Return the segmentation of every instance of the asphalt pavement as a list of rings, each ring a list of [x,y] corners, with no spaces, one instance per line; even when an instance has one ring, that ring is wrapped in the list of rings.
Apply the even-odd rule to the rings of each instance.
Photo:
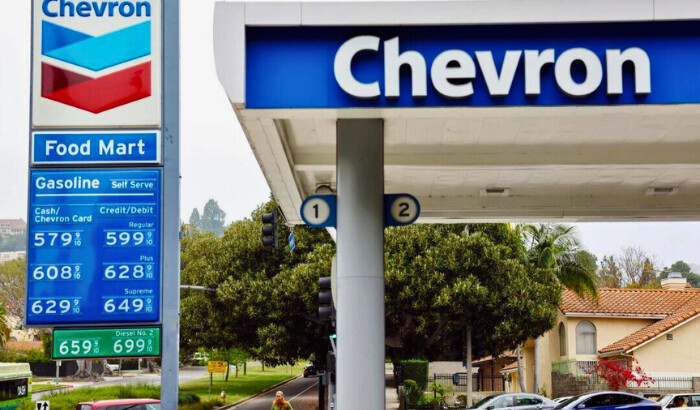
[[[285,399],[290,402],[294,410],[318,410],[318,387],[319,377],[313,377],[311,378],[298,378],[266,394],[245,403],[234,408],[236,410],[270,410],[275,397],[276,392],[279,390],[284,391]]]

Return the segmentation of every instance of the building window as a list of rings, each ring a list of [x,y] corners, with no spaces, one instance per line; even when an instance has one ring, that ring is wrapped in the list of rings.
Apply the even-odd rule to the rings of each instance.
[[[559,342],[560,356],[565,356],[566,354],[566,336],[565,327],[563,323],[560,323],[559,328]]]
[[[590,321],[581,321],[576,327],[576,354],[596,354],[596,328]]]

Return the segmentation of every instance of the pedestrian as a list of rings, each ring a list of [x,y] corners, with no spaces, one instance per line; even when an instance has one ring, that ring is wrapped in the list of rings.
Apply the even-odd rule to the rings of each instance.
[[[281,390],[276,393],[276,397],[271,408],[271,410],[293,410],[291,404],[284,399],[284,394]]]

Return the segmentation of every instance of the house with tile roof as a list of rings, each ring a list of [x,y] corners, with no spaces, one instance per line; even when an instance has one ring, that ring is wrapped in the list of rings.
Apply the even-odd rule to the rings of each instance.
[[[672,278],[662,281],[662,289],[599,289],[599,301],[594,301],[578,297],[570,290],[564,291],[555,327],[538,339],[539,389],[551,393],[558,390],[556,384],[562,380],[559,375],[570,375],[580,379],[593,374],[598,358],[603,357],[618,360],[634,357],[646,373],[656,378],[679,377],[700,377],[700,319],[700,289],[688,288],[685,278]],[[521,349],[524,377],[527,390],[533,392],[534,376],[534,341],[530,340]],[[501,369],[509,391],[520,391],[517,366],[513,363]]]

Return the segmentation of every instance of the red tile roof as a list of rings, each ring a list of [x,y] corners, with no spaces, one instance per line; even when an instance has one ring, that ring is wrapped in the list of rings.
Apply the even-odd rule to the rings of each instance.
[[[516,358],[516,352],[511,350],[510,351],[506,351],[501,354],[497,357],[492,356],[488,356],[481,358],[473,360],[472,363],[474,365],[485,363],[486,363],[493,360],[502,359],[512,359]]]
[[[599,292],[599,298],[598,302],[578,297],[570,290],[566,289],[563,294],[561,309],[563,313],[578,313],[624,315],[649,316],[672,315],[691,300],[700,296],[700,292],[696,289],[676,290],[636,289],[615,289],[601,288]]]
[[[684,323],[700,315],[700,294],[697,292],[691,292],[685,291],[695,296],[669,316],[633,333],[618,341],[600,350],[600,353],[604,353],[619,352],[624,353],[660,335],[668,330]]]

